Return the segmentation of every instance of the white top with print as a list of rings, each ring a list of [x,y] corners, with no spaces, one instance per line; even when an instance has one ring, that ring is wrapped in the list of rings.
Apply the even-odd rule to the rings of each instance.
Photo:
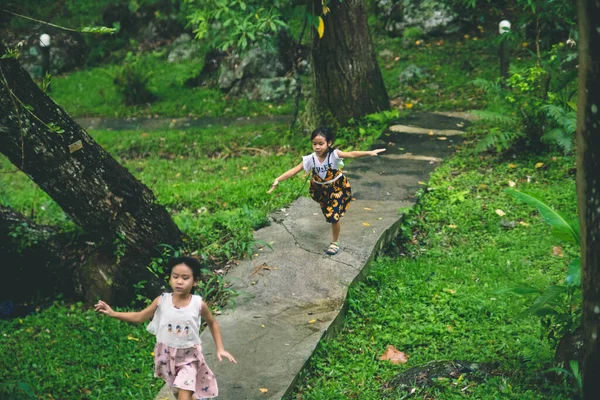
[[[316,154],[314,153],[303,157],[303,167],[306,173],[311,173],[315,167],[316,168],[319,176],[323,179],[325,178],[329,169],[340,169],[344,166],[343,159],[339,157],[337,149],[334,149],[325,159],[323,163],[320,162]]]
[[[150,324],[148,325],[147,330],[155,335],[158,342],[170,347],[177,348],[188,348],[201,343],[199,335],[201,320],[200,313],[202,298],[197,295],[192,295],[192,299],[186,307],[180,308],[174,306],[172,300],[172,293],[163,293],[159,301],[158,307]]]

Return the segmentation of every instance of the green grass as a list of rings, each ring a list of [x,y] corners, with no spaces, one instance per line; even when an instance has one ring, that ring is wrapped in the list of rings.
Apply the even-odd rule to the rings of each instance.
[[[492,80],[499,76],[499,65],[497,59],[497,49],[489,43],[489,34],[482,34],[478,36],[434,37],[423,40],[411,41],[405,49],[402,38],[391,38],[379,39],[374,42],[378,55],[382,50],[391,51],[391,56],[378,58],[379,63],[389,98],[403,107],[410,103],[411,110],[452,111],[478,109],[483,107],[482,97],[470,83],[476,77]],[[410,64],[414,64],[429,75],[408,84],[401,84],[398,78],[401,72]]]
[[[503,191],[513,180],[518,190],[536,191],[556,209],[574,217],[576,213],[575,181],[571,172],[575,159],[555,154],[524,154],[515,160],[476,154],[469,143],[466,148],[434,172],[420,203],[408,216],[404,226],[407,243],[405,248],[397,249],[398,257],[381,259],[375,263],[364,281],[351,288],[348,299],[349,313],[340,335],[320,344],[301,383],[296,389],[296,399],[362,399],[401,398],[406,394],[384,389],[384,385],[396,374],[434,360],[458,360],[474,362],[499,362],[498,374],[482,379],[472,378],[441,380],[428,388],[417,388],[413,398],[434,399],[476,398],[481,399],[567,399],[571,393],[560,381],[552,381],[542,372],[553,366],[554,343],[545,338],[548,333],[535,317],[519,317],[532,300],[495,291],[523,282],[542,289],[548,285],[564,282],[567,266],[578,250],[558,242],[551,237],[549,228],[532,207],[519,203]],[[389,344],[410,355],[408,363],[397,365],[377,360]],[[553,246],[563,246],[564,257],[553,256]],[[502,219],[517,222],[513,229],[503,228]],[[501,218],[495,210],[505,211]],[[538,162],[544,163],[544,167],[536,168]]]
[[[47,309],[24,318],[10,321],[0,321],[2,355],[0,355],[0,398],[14,400],[37,399],[73,400],[90,399],[152,399],[163,385],[162,380],[153,377],[153,364],[152,353],[155,342],[154,337],[146,332],[145,325],[133,325],[100,315],[89,309],[84,309],[81,304],[68,305],[58,302]]]
[[[112,117],[153,116],[158,115],[168,117],[230,117],[292,114],[292,100],[282,103],[264,102],[232,97],[217,89],[200,87],[192,88],[185,87],[185,82],[199,73],[202,68],[202,60],[193,60],[176,63],[168,63],[165,52],[154,52],[138,56],[137,61],[143,73],[150,73],[149,88],[156,98],[151,104],[126,107],[113,82],[113,78],[121,64],[113,64],[76,72],[63,76],[57,76],[52,78],[52,91],[48,94],[74,118],[96,116]]]

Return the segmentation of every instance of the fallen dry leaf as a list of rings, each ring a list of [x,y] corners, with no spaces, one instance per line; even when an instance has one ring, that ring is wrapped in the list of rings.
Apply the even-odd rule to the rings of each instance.
[[[268,391],[268,389],[266,388],[259,388],[259,391],[262,393],[267,393]]]
[[[496,209],[495,211],[498,215],[502,217],[503,216],[505,215],[505,212],[500,209]]]
[[[511,163],[512,164],[508,164],[508,168],[511,169],[517,168],[516,167],[516,165]]]
[[[544,164],[545,163],[539,162],[535,164],[535,168],[541,168]]]
[[[508,182],[509,187],[513,187],[517,185],[516,184],[514,181],[510,180]]]
[[[406,354],[398,350],[392,345],[388,345],[386,351],[383,355],[379,357],[379,360],[388,360],[394,364],[405,363],[408,361],[409,355]]]
[[[311,319],[313,320],[309,320],[308,323],[311,324],[316,322],[318,320],[314,319]]]
[[[369,211],[373,209],[366,207],[364,207],[364,210],[369,210]]]
[[[433,132],[433,131],[430,130],[428,134],[431,135],[435,134]]]
[[[443,141],[447,140],[447,137],[438,137],[438,140]]]
[[[563,255],[563,251],[561,247],[557,246],[553,246],[553,254],[554,256],[558,256],[562,257]]]
[[[456,229],[457,227],[458,226],[454,224],[451,224],[447,226],[452,229]]]
[[[367,227],[371,225],[367,222],[363,222],[362,224]]]
[[[529,226],[529,223],[523,221],[519,221],[519,224],[526,227]]]

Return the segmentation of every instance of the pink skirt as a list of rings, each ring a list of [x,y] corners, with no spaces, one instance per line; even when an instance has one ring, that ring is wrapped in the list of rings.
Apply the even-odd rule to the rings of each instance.
[[[200,344],[193,347],[183,349],[173,348],[157,342],[154,350],[155,370],[155,376],[163,379],[169,387],[173,389],[175,394],[180,389],[192,391],[194,399],[212,398],[218,396],[218,389],[216,380],[213,373],[206,364],[202,352],[202,348]]]

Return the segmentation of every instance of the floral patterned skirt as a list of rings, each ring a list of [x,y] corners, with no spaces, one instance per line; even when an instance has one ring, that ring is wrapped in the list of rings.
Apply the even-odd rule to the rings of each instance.
[[[318,174],[314,173],[310,185],[310,194],[312,199],[319,203],[324,216],[329,223],[337,222],[346,212],[352,199],[352,193],[350,184],[340,170],[328,170],[326,178],[320,178]],[[316,182],[324,182],[333,180],[339,174],[342,176],[332,183],[320,184]]]
[[[169,387],[171,387],[175,393],[180,389],[192,391],[194,399],[212,398],[218,396],[218,389],[216,380],[213,373],[206,364],[202,352],[202,348],[200,344],[194,346],[189,348],[180,349],[167,346],[161,343],[157,342],[154,350],[155,368],[155,376],[163,379]]]

